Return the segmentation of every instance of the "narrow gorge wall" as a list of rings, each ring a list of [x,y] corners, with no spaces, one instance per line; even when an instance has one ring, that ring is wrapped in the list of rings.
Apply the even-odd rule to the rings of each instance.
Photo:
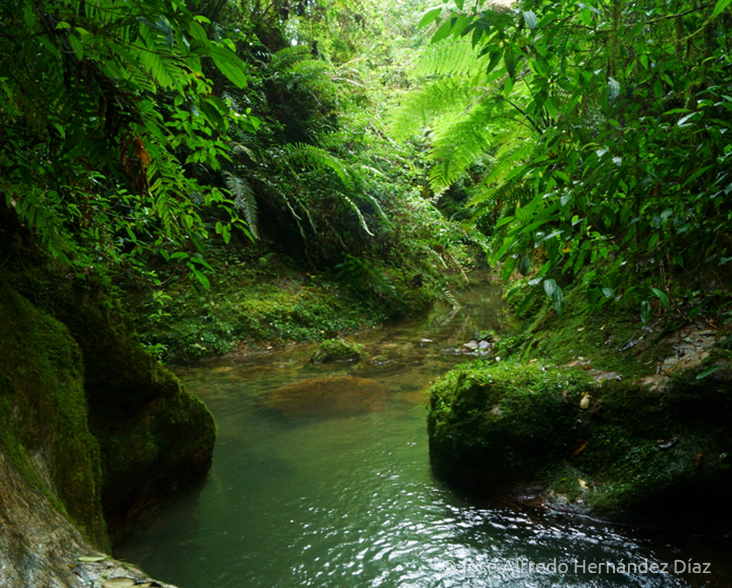
[[[204,475],[210,466],[215,438],[214,420],[203,404],[184,389],[177,379],[146,353],[118,315],[119,310],[104,294],[104,288],[87,281],[58,287],[52,299],[30,301],[16,290],[8,275],[0,274],[0,530],[0,586],[87,586],[96,576],[121,574],[141,580],[145,575],[131,568],[126,572],[116,562],[82,563],[75,558],[109,550],[108,523],[124,519],[141,506],[152,503],[172,489]]]

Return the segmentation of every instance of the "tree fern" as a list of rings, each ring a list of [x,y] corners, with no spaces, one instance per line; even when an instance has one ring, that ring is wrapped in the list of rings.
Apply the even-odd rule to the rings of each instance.
[[[501,146],[493,157],[489,173],[476,188],[467,205],[485,208],[502,208],[511,207],[528,196],[528,192],[523,183],[522,177],[507,182],[508,176],[520,165],[527,162],[536,150],[538,143],[537,138],[529,133],[524,127],[517,127],[513,131],[501,137]]]
[[[434,161],[434,165],[430,172],[430,185],[435,193],[440,193],[451,185],[473,164],[485,157],[492,145],[492,139],[493,133],[489,126],[491,108],[486,103],[478,102],[476,106],[468,111],[454,117],[437,119],[433,125],[432,146],[429,157]]]
[[[443,117],[451,113],[458,114],[464,110],[466,104],[471,104],[481,92],[480,80],[464,81],[452,78],[443,78],[428,83],[422,88],[407,95],[391,117],[390,131],[396,140],[402,140],[414,135],[422,127],[430,125],[438,115]]]

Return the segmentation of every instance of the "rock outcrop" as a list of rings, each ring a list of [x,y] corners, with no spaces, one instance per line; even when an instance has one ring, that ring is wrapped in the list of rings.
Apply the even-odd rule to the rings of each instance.
[[[104,290],[87,281],[58,289],[53,304],[32,303],[15,290],[4,275],[0,281],[0,530],[0,584],[21,588],[25,586],[91,586],[95,578],[126,577],[144,581],[143,572],[108,559],[103,562],[78,561],[78,557],[99,556],[109,549],[108,524],[123,519],[142,505],[150,503],[169,490],[192,479],[203,476],[210,466],[215,436],[214,420],[203,404],[183,388],[176,378],[142,350],[134,335],[115,314],[118,309],[104,297]]]

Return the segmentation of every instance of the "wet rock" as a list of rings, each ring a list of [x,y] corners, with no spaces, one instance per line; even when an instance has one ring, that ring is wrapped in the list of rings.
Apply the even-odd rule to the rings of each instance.
[[[102,551],[109,548],[103,509],[103,469],[106,464],[99,439],[90,425],[91,413],[87,405],[89,389],[85,387],[85,371],[83,352],[66,327],[57,320],[40,311],[0,280],[0,429],[2,433],[0,443],[0,586],[22,587],[88,588],[114,577],[124,577],[145,582],[150,579],[134,567],[104,557]],[[108,377],[123,378],[129,374],[109,373]],[[97,345],[101,347],[102,333],[97,333]]]
[[[389,358],[383,355],[378,355],[370,359],[371,363],[377,366],[385,365],[389,363],[391,363],[390,362]]]
[[[611,381],[611,380],[618,381],[622,381],[622,376],[615,372],[611,371],[604,371],[593,369],[589,369],[588,373],[596,382]]]

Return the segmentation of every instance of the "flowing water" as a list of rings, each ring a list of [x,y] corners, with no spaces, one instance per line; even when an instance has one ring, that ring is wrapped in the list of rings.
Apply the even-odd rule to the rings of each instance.
[[[139,565],[153,577],[188,588],[398,587],[402,588],[463,587],[675,587],[732,585],[729,541],[666,536],[574,516],[542,513],[513,506],[471,504],[433,479],[429,469],[424,390],[437,375],[472,357],[462,344],[488,328],[498,330],[499,290],[487,284],[466,293],[460,311],[437,306],[428,317],[358,335],[371,357],[361,363],[318,368],[307,365],[314,345],[255,357],[225,359],[181,374],[188,387],[205,401],[218,421],[219,434],[212,471],[203,485],[181,494],[119,535],[115,555]],[[687,571],[703,571],[707,562],[711,575]]]

